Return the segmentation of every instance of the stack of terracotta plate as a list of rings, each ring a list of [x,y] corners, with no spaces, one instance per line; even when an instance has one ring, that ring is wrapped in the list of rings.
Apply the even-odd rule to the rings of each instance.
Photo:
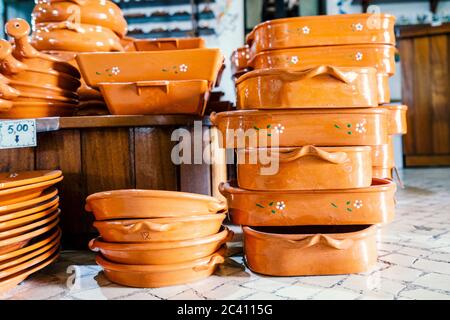
[[[96,262],[103,268],[107,278],[119,284],[135,287],[158,287],[192,282],[210,276],[219,264],[224,261],[226,243],[234,234],[222,225],[225,215],[226,204],[212,197],[190,193],[133,189],[102,192],[91,195],[87,198],[86,210],[94,213],[96,220],[93,225],[99,230],[101,237],[90,241],[90,248],[95,251],[99,251]]]
[[[5,25],[6,33],[14,39],[14,46],[5,40],[0,40],[0,118],[33,118],[53,116],[71,116],[78,103],[78,96],[76,92],[80,84],[80,74],[77,69],[61,59],[38,51],[27,41],[30,28],[27,22],[21,19],[12,19]]]
[[[224,146],[237,149],[237,182],[223,183],[220,187],[222,193],[227,197],[232,221],[244,226],[244,249],[248,266],[256,272],[272,275],[306,275],[352,273],[365,271],[376,262],[377,255],[374,224],[387,223],[393,219],[395,183],[390,180],[389,170],[374,170],[394,165],[391,135],[405,132],[405,106],[378,106],[389,101],[388,77],[394,73],[394,17],[387,15],[352,15],[304,17],[268,21],[256,27],[247,38],[247,47],[238,50],[232,57],[236,72],[237,106],[239,111],[213,114],[210,119],[221,130]]]
[[[58,257],[61,233],[58,227],[60,210],[58,209],[59,201],[57,189],[52,186],[63,179],[61,171],[34,171],[0,174],[0,294],[14,287],[33,273],[45,267],[51,263]]]

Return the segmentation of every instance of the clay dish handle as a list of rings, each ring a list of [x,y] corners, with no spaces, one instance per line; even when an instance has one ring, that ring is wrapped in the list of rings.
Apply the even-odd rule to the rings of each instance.
[[[311,145],[307,145],[300,148],[295,149],[287,152],[272,152],[271,154],[279,157],[280,162],[289,162],[294,161],[301,158],[305,156],[313,156],[325,161],[336,164],[340,164],[344,163],[348,161],[348,157],[347,153],[343,152],[328,152],[320,148]]]
[[[225,260],[225,259],[222,255],[215,253],[217,254],[213,254],[209,262],[206,264],[199,266],[194,267],[193,270],[196,272],[204,271],[207,270],[216,265],[219,264],[223,263]]]
[[[287,240],[288,243],[294,245],[296,249],[303,249],[308,248],[320,243],[335,249],[342,250],[348,249],[353,245],[354,241],[351,239],[342,239],[344,240],[335,239],[329,236],[321,234],[317,234],[313,235],[309,235],[302,239],[298,240]]]
[[[164,224],[160,224],[147,221],[142,222],[134,223],[125,226],[131,233],[142,231],[142,229],[148,230],[156,232],[163,232],[171,230],[173,230],[180,223]]]

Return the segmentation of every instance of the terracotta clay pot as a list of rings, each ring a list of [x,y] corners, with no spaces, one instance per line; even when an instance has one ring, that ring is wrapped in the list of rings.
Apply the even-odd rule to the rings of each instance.
[[[392,180],[393,178],[392,172],[393,168],[394,167],[374,167],[372,168],[373,176],[374,178],[387,179]]]
[[[241,47],[234,50],[230,58],[231,64],[231,68],[232,74],[236,74],[242,72],[242,71],[247,69],[250,58],[250,50],[248,46],[248,45]]]
[[[50,187],[42,192],[41,196],[28,200],[20,202],[20,201],[14,203],[9,205],[0,206],[0,215],[7,215],[22,210],[26,210],[33,207],[38,206],[46,202],[55,198],[58,192],[56,188]]]
[[[377,167],[391,167],[395,166],[394,152],[394,148],[392,136],[390,134],[388,137],[388,143],[386,144],[371,146],[372,152],[372,166]]]
[[[54,179],[22,186],[0,190],[0,206],[11,204],[18,202],[25,201],[34,198],[38,197],[45,189],[61,181],[64,177],[59,177]]]
[[[313,16],[289,18],[272,20],[264,22],[256,26],[251,33],[247,35],[247,43],[252,46],[252,52],[253,54],[268,50],[302,47],[325,46],[331,46],[353,44],[386,44],[395,45],[395,35],[394,31],[395,17],[387,14],[380,14],[376,15],[367,13],[368,14],[346,14],[319,16]]]
[[[78,22],[78,23],[102,26],[102,27],[110,29],[116,33],[120,37],[125,36],[127,32],[127,23],[123,16],[121,9],[112,1],[98,0],[90,0],[82,4],[78,4],[70,0],[68,1],[38,3],[34,8],[32,14],[33,22],[37,24],[41,23],[69,21],[74,23]]]
[[[226,203],[215,198],[205,195],[182,192],[171,191],[130,189],[128,190],[117,190],[101,192],[87,196],[85,210],[94,213],[96,220],[108,220],[130,218],[183,217],[197,215],[206,215],[219,212],[226,209]]]
[[[123,220],[95,221],[94,226],[99,232],[103,240],[107,242],[125,242],[129,243],[140,242],[171,241],[178,241],[192,239],[196,239],[214,234],[218,232],[226,215],[224,214],[208,214],[210,215],[192,216],[185,217],[163,218],[145,219]]]
[[[296,148],[256,149],[258,148],[237,150],[237,174],[238,184],[240,188],[252,190],[311,190],[365,188],[370,186],[372,181],[372,174],[371,151],[370,147],[317,147],[310,145]],[[278,171],[274,174],[270,174],[269,167],[278,161]]]
[[[141,52],[130,52],[116,53],[112,52],[100,53],[82,53],[76,56],[77,61],[84,79],[89,86],[96,87],[102,82],[129,82],[163,80],[208,80],[211,84],[215,83],[223,64],[223,56],[219,49],[210,49],[202,48],[200,49],[174,50]]]
[[[100,251],[103,257],[112,262],[127,264],[156,265],[160,265],[181,263],[209,256],[215,252],[228,241],[232,240],[233,232],[225,228],[220,232],[215,234],[200,238],[178,241],[169,241],[136,243],[110,243],[102,241],[101,238],[93,239],[89,245],[90,249],[94,251]]]
[[[154,51],[175,50],[196,49],[205,47],[205,39],[197,37],[191,38],[170,38],[148,39],[138,39],[134,40],[134,45],[137,51]]]
[[[0,119],[26,119],[31,118],[54,117],[62,117],[71,116],[74,112],[77,105],[67,103],[59,102],[13,102],[13,107],[7,112],[0,112]]]
[[[375,264],[377,259],[376,236],[376,226],[357,225],[355,226],[329,226],[287,227],[243,227],[244,237],[244,247],[246,262],[248,266],[252,271],[266,275],[281,276],[324,275],[357,273],[367,271]]]
[[[29,24],[23,19],[16,18],[8,21],[5,26],[5,30],[8,35],[14,39],[14,46],[12,54],[15,58],[24,63],[29,67],[46,71],[50,71],[52,70],[67,74],[80,79],[81,76],[77,68],[68,63],[62,59],[36,50],[30,43],[28,37],[30,30]]]
[[[88,24],[81,24],[66,22],[57,22],[55,23],[42,23],[36,24],[30,40],[32,45],[38,50],[42,51],[55,50],[62,51],[91,52],[124,51],[119,38],[112,30],[100,26]]]
[[[259,110],[245,110],[217,113],[212,113],[210,117],[212,123],[217,126],[221,133],[219,143],[227,148],[246,147],[265,147],[269,146],[294,147],[306,145],[327,146],[367,146],[378,145],[387,143],[387,138],[390,133],[388,129],[388,110],[381,108],[348,109],[315,109],[263,111]]]
[[[221,249],[209,256],[187,262],[177,264],[161,265],[127,265],[114,263],[108,261],[100,255],[97,256],[96,261],[104,270],[105,275],[109,280],[118,284],[134,287],[146,287],[153,288],[188,283],[200,280],[208,277],[213,274],[219,264],[224,262],[225,249]]]
[[[28,215],[5,221],[0,222],[0,238],[2,238],[4,234],[2,233],[8,231],[7,236],[15,233],[16,232],[20,233],[22,229],[19,227],[25,226],[27,229],[28,225],[29,225],[50,215],[58,209],[58,202],[51,207],[41,211]]]
[[[363,224],[373,224],[389,222],[393,219],[395,209],[394,196],[396,185],[392,181],[380,179],[373,179],[372,185],[366,188],[323,190],[310,190],[298,191],[294,190],[280,191],[254,191],[237,188],[227,183],[221,183],[219,187],[220,192],[227,198],[232,223],[239,225],[260,226],[317,225],[340,225]]]
[[[242,76],[236,81],[237,91],[237,109],[262,109],[311,108],[312,105],[316,108],[362,107],[374,107],[378,105],[376,68],[354,68],[344,67],[340,68],[326,65],[322,65],[313,68],[300,70],[274,69],[260,69],[249,72]]]
[[[188,114],[203,115],[209,94],[209,86],[207,80],[184,80],[176,81],[161,80],[157,81],[143,81],[131,83],[100,83],[99,87],[107,104],[111,114],[120,115],[172,114]]]
[[[407,132],[407,120],[406,115],[408,108],[406,105],[384,105],[381,107],[385,108],[389,110],[391,115],[389,119],[389,123],[390,131],[394,134],[406,134]]]
[[[23,210],[10,212],[8,213],[4,213],[0,212],[0,223],[7,221],[18,219],[20,218],[29,216],[42,211],[46,210],[55,206],[57,207],[59,202],[59,198],[60,197],[56,196],[49,200],[42,202]]]

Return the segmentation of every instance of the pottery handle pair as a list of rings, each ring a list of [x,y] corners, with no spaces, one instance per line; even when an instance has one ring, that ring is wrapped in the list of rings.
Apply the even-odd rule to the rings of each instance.
[[[163,80],[157,80],[153,81],[139,81],[135,83],[136,89],[137,94],[140,95],[145,91],[161,90],[167,94],[169,94],[169,81]]]
[[[341,164],[348,161],[348,157],[347,153],[343,152],[328,152],[320,148],[310,145],[305,146],[286,152],[271,152],[272,156],[277,154],[280,162],[289,162],[294,161],[302,157],[307,156],[314,156],[323,160],[336,164]]]
[[[221,254],[216,253],[212,255],[212,256],[208,263],[207,263],[203,265],[194,267],[193,269],[195,272],[199,272],[207,270],[218,264],[224,263],[225,259]]]
[[[315,245],[321,243],[333,248],[340,250],[344,250],[350,248],[353,244],[353,239],[345,239],[343,240],[335,239],[329,236],[321,234],[316,234],[314,235],[308,236],[302,239],[298,240],[286,240],[291,244],[295,245],[296,249],[302,249],[310,247]]]

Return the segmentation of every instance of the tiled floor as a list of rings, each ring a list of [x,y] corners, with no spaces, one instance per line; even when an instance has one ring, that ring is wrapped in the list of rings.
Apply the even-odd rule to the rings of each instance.
[[[364,274],[334,276],[294,277],[279,278],[256,275],[243,266],[240,242],[233,243],[233,250],[236,254],[211,277],[198,283],[155,289],[141,289],[121,287],[108,281],[94,261],[94,254],[87,252],[63,252],[58,263],[31,277],[16,288],[4,295],[4,299],[263,299],[267,300],[286,299],[450,299],[450,169],[410,169],[402,172],[405,189],[397,191],[398,202],[396,218],[394,222],[380,229],[378,234],[379,254],[378,265],[372,270]]]

